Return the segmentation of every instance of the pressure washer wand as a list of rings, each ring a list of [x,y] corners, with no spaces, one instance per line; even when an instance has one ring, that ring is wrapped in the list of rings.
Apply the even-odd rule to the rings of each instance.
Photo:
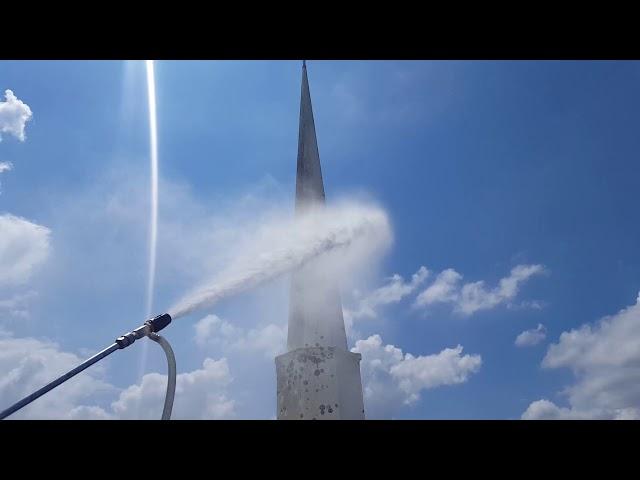
[[[159,343],[157,337],[156,333],[170,324],[171,320],[171,316],[165,313],[146,321],[143,325],[128,333],[122,336],[118,337],[114,343],[76,367],[40,389],[16,403],[0,413],[0,420],[1,420],[14,413],[43,395],[109,355],[117,350],[126,348],[137,340],[146,336],[150,336],[155,341]],[[163,420],[166,416],[167,404],[165,401],[165,410],[163,413]],[[175,359],[173,359],[173,371],[175,377]],[[172,368],[171,359],[169,359],[170,373]],[[167,351],[166,346],[161,344],[166,353]],[[170,412],[171,407],[169,407],[169,416]]]

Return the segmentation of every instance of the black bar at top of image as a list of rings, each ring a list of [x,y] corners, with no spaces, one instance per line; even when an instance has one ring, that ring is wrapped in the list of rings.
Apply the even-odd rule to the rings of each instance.
[[[271,19],[257,15],[224,16],[223,12],[200,12],[173,8],[151,12],[133,12],[114,9],[111,19],[108,12],[92,15],[90,21],[42,22],[37,27],[37,37],[32,37],[24,22],[3,22],[3,36],[9,40],[0,51],[0,59],[111,59],[115,60],[174,59],[302,60],[430,60],[448,59],[465,60],[545,60],[599,60],[640,59],[640,44],[637,40],[636,16],[622,12],[610,17],[599,8],[594,22],[587,22],[580,12],[571,11],[564,15],[557,9],[548,13],[528,10],[507,18],[506,12],[477,7],[473,10],[462,6],[449,13],[437,11],[430,5],[421,11],[413,10],[390,12],[372,19],[368,12],[316,12],[312,15],[290,12],[286,17]]]

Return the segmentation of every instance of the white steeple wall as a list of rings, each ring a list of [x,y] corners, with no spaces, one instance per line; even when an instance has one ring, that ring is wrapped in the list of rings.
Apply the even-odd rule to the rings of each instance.
[[[336,279],[328,278],[322,267],[322,258],[306,265],[292,274],[288,331],[288,353],[276,358],[278,390],[278,419],[364,419],[363,399],[359,365],[360,355],[348,351],[341,301]],[[304,215],[309,208],[323,208],[325,196],[306,66],[303,64],[296,185],[296,215]]]

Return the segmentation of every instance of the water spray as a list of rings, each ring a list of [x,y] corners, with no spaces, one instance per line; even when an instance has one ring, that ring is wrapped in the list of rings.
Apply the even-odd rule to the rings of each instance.
[[[56,379],[35,392],[24,398],[0,413],[0,420],[4,419],[73,377],[117,350],[123,349],[133,344],[136,340],[147,337],[159,344],[167,356],[168,368],[168,384],[162,416],[163,420],[170,420],[175,392],[176,378],[176,365],[174,353],[168,341],[156,333],[170,324],[172,320],[171,316],[166,313],[150,319],[136,329],[117,338],[114,343],[71,370]]]
[[[0,420],[12,414],[117,350],[126,348],[137,340],[146,337],[159,344],[167,356],[168,368],[168,382],[162,418],[168,420],[171,414],[176,385],[176,367],[174,354],[167,340],[157,334],[174,320],[200,310],[209,308],[224,298],[244,292],[320,259],[324,255],[349,249],[360,255],[368,255],[387,246],[391,240],[391,233],[386,213],[380,209],[353,206],[336,209],[327,208],[314,213],[308,213],[291,224],[279,225],[269,231],[269,235],[259,237],[258,243],[270,246],[239,259],[233,263],[216,278],[187,295],[170,308],[168,312],[150,319],[134,330],[120,337],[111,345],[47,385],[0,413]],[[340,258],[340,264],[346,259]]]

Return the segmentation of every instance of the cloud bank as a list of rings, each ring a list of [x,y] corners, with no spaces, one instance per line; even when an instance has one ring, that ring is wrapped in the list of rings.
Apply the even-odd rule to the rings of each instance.
[[[550,345],[542,362],[543,369],[569,368],[575,376],[575,382],[567,387],[561,394],[568,399],[568,408],[559,407],[551,401],[543,399],[531,403],[522,415],[523,419],[575,418],[588,419],[605,419],[640,418],[640,337],[640,295],[635,304],[624,309],[613,315],[605,317],[593,324],[586,324],[561,334],[558,343]]]
[[[526,282],[532,276],[541,274],[545,271],[543,265],[518,265],[513,268],[508,276],[501,279],[496,287],[487,290],[484,280],[465,284],[460,286],[462,275],[452,269],[445,270],[439,274],[433,284],[418,295],[414,303],[415,307],[426,308],[436,304],[451,304],[454,312],[464,316],[469,316],[481,310],[488,310],[511,301],[516,297],[522,284]]]
[[[419,400],[422,391],[448,385],[453,385],[466,382],[471,375],[480,369],[482,362],[480,355],[462,355],[463,347],[459,345],[454,348],[447,348],[436,354],[416,357],[392,345],[384,345],[381,336],[376,334],[364,340],[359,340],[351,351],[362,355],[361,370],[366,414],[368,418],[391,418],[403,406],[413,404]]]

